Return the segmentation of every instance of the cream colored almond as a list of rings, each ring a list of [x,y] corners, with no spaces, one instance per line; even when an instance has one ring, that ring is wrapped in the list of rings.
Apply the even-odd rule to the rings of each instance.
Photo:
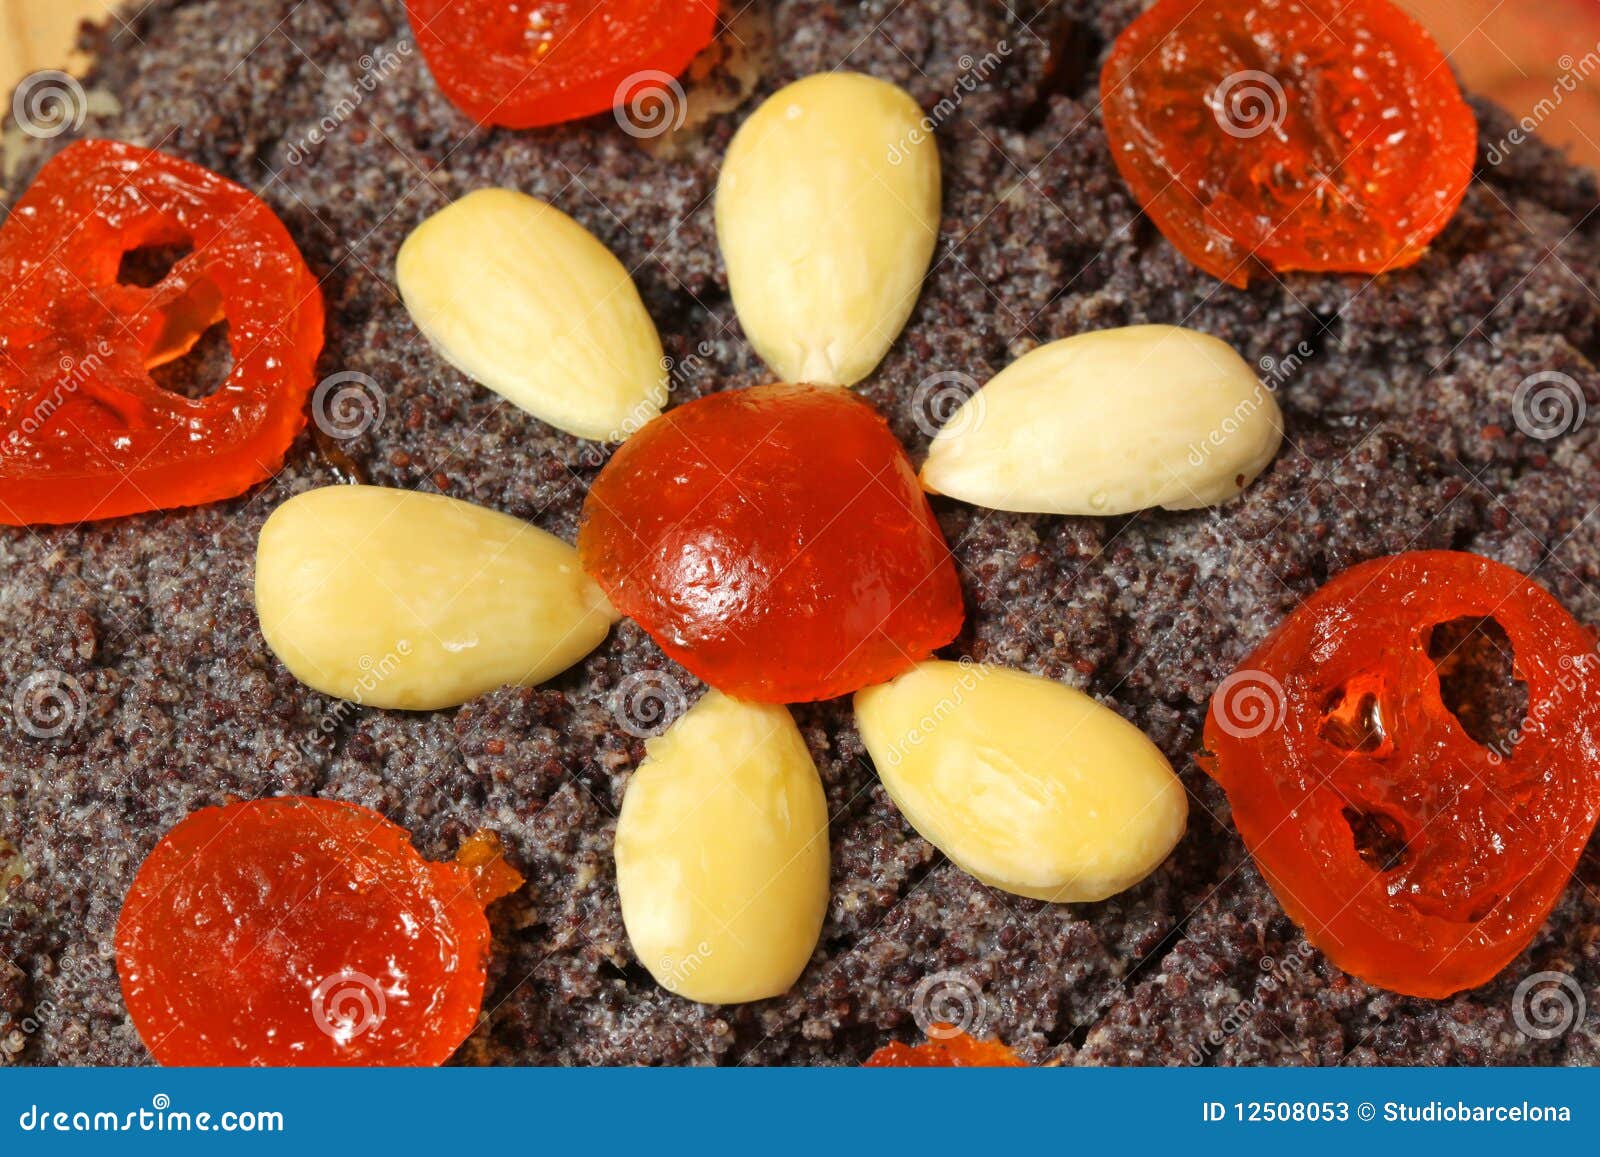
[[[615,836],[616,872],[623,919],[635,955],[663,987],[687,999],[715,1005],[751,1001],[781,994],[794,984],[814,951],[828,901],[829,852],[827,810],[822,784],[808,750],[785,707],[741,702],[712,691],[647,747],[647,756],[628,784]]]
[[[1275,455],[1282,438],[1282,416],[1272,393],[1233,349],[1216,338],[1185,328],[1151,325],[1087,333],[1041,346],[1006,368],[956,410],[933,441],[921,478],[926,489],[997,510],[1107,516],[1154,507],[1186,509],[1226,502],[1257,477]]]
[[[423,221],[402,244],[396,263],[398,287],[416,325],[449,363],[526,411],[565,432],[601,441],[620,441],[658,414],[668,398],[667,378],[659,336],[625,267],[591,234],[566,214],[535,198],[505,188],[474,191]]]
[[[857,73],[833,72],[807,77],[776,92],[744,122],[730,145],[719,179],[715,210],[718,236],[738,317],[750,342],[779,378],[788,381],[849,386],[866,377],[885,355],[913,308],[935,246],[940,218],[940,171],[936,145],[917,102],[895,85]]]
[[[1184,832],[1187,810],[1186,793],[1162,753],[1140,731],[1090,697],[1054,681],[1003,668],[929,660],[889,682],[857,693],[854,702],[859,731],[887,791],[911,825],[962,869],[994,887],[1025,896],[1057,902],[1087,902],[1105,898],[1135,884],[1163,861]]]
[[[309,491],[287,501],[269,517],[261,532],[256,563],[256,607],[267,644],[297,679],[322,692],[371,706],[419,710],[452,706],[506,684],[537,684],[565,670],[599,645],[618,616],[597,586],[582,572],[575,550],[559,539],[516,518],[447,497],[370,486],[338,486]]]

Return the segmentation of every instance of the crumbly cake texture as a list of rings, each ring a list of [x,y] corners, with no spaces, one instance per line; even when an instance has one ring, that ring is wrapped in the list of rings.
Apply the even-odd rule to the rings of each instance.
[[[413,49],[401,5],[370,0],[158,0],[93,36],[93,88],[112,94],[81,130],[172,150],[260,191],[292,231],[327,294],[328,339],[319,374],[366,373],[384,392],[383,420],[345,444],[307,431],[277,478],[239,501],[82,527],[1,532],[0,874],[12,881],[0,910],[0,1057],[31,1064],[149,1063],[119,998],[111,942],[122,894],[158,836],[192,810],[236,797],[305,792],[364,803],[410,829],[424,854],[444,859],[478,826],[500,832],[529,887],[492,911],[497,945],[482,1025],[457,1054],[460,1064],[856,1064],[889,1039],[918,1040],[915,1011],[969,1008],[968,1027],[1007,1041],[1029,1060],[1085,1064],[1592,1063],[1600,1059],[1600,1000],[1574,1029],[1547,1041],[1524,1036],[1512,1017],[1518,982],[1545,969],[1600,984],[1600,865],[1587,856],[1545,928],[1497,982],[1442,1003],[1395,997],[1338,972],[1285,919],[1230,826],[1226,800],[1191,760],[1209,692],[1302,597],[1343,566],[1410,547],[1472,549],[1536,576],[1586,624],[1600,624],[1598,421],[1545,441],[1518,430],[1512,395],[1531,373],[1563,372],[1600,406],[1597,189],[1593,175],[1530,143],[1474,181],[1463,208],[1421,265],[1381,278],[1287,275],[1238,292],[1197,273],[1142,219],[1109,158],[1094,99],[1099,59],[1140,6],[1133,1],[778,3],[744,28],[767,43],[757,96],[821,68],[852,67],[901,83],[925,106],[958,104],[937,130],[946,184],[943,236],[919,306],[882,366],[861,388],[919,460],[932,430],[925,379],[956,371],[981,381],[1038,342],[1130,322],[1186,323],[1222,337],[1281,384],[1288,436],[1280,458],[1242,497],[1220,509],[1100,520],[1006,514],[935,502],[968,592],[968,626],[949,653],[1017,666],[1087,690],[1147,731],[1172,759],[1191,795],[1191,830],[1168,862],[1139,886],[1098,905],[1051,906],[996,892],[965,876],[910,830],[877,784],[844,700],[794,710],[824,778],[832,816],[832,901],[815,958],[790,994],[746,1007],[699,1007],[663,992],[631,956],[620,919],[610,852],[617,809],[643,744],[619,724],[611,694],[630,673],[652,672],[691,701],[701,689],[626,621],[591,658],[548,686],[497,691],[455,710],[416,715],[346,709],[296,683],[266,649],[251,609],[254,538],[270,510],[295,492],[348,479],[446,493],[523,517],[569,540],[601,456],[462,379],[421,340],[393,290],[393,258],[407,231],[454,196],[505,184],[553,201],[596,233],[632,270],[672,357],[677,401],[767,380],[734,319],[715,243],[711,205],[719,158],[750,103],[649,148],[604,117],[548,132],[477,132],[444,102]],[[20,728],[12,696],[36,672],[60,672],[82,690],[73,728],[51,740]],[[6,136],[7,204],[60,143]],[[1485,142],[1505,136],[1509,115],[1477,103]],[[401,61],[367,93],[359,78],[390,53]],[[321,143],[304,144],[328,116],[340,117]]]

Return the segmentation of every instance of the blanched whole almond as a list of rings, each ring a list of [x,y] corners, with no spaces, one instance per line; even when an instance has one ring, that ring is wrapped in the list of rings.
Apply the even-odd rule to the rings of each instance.
[[[928,490],[994,509],[1077,515],[1115,515],[1157,506],[1180,510],[1220,503],[1236,495],[1270,463],[1282,440],[1282,416],[1272,393],[1230,346],[1211,336],[1179,327],[1150,325],[1086,333],[1035,348],[998,374],[951,416],[932,443],[921,477]]]
[[[783,993],[796,981],[814,950],[828,902],[829,853],[827,808],[820,778],[804,742],[785,707],[745,703],[712,691],[647,747],[647,756],[628,784],[615,836],[616,871],[623,919],[635,955],[664,988],[697,1002],[723,1004],[757,1000]]]
[[[1162,862],[1185,830],[1187,795],[1161,751],[1139,730],[1085,694],[1054,681],[1003,668],[929,660],[886,684],[857,692],[854,703],[858,727],[884,786],[910,824],[963,870],[996,888],[1047,901],[1086,902],[1105,898],[1135,884]]]
[[[420,710],[452,706],[506,684],[535,684],[552,677],[581,659],[601,642],[618,616],[595,584],[582,572],[574,549],[555,537],[516,518],[447,497],[371,486],[335,486],[304,492],[281,505],[262,526],[256,563],[256,607],[267,644],[296,678],[317,690],[370,706]]]
[[[506,188],[474,191],[426,219],[403,242],[396,263],[398,287],[416,325],[449,363],[530,413],[565,432],[601,441],[620,441],[658,414],[667,400],[667,377],[659,335],[626,269],[594,236],[566,214],[533,197]]]
[[[848,72],[828,72],[802,79],[774,93],[744,122],[731,143],[720,174],[715,209],[718,236],[738,317],[749,341],[781,380],[849,386],[865,377],[884,356],[913,309],[937,239],[940,214],[940,172],[937,148],[920,107],[907,93],[886,81]]]

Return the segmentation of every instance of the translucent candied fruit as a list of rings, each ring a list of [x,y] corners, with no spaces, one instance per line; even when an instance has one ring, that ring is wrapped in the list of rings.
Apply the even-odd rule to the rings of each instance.
[[[963,620],[962,596],[952,557],[903,448],[870,404],[837,387],[779,384],[714,394],[671,410],[624,443],[590,488],[578,541],[581,561],[619,610],[639,622],[668,654],[713,687],[739,698],[772,703],[828,699],[891,678],[955,637]]]
[[[1198,267],[1218,278],[1243,287],[1259,264],[1271,269],[1377,273],[1413,264],[1454,215],[1471,180],[1476,154],[1476,123],[1439,48],[1421,26],[1387,0],[1159,0],[1118,37],[1100,78],[1104,123],[1114,160],[1142,207],[1169,241]]]
[[[413,849],[406,831],[366,808],[331,800],[285,796],[194,811],[165,835],[142,865],[125,899],[116,935],[117,964],[125,1003],[145,1045],[160,1064],[201,1066],[436,1065],[446,1060],[476,1026],[491,940],[482,905],[517,887],[521,878],[504,863],[493,836],[469,838],[460,863],[429,863]]]
[[[1515,570],[1473,554],[1428,550],[1375,559],[1338,575],[1303,603],[1215,692],[1205,727],[1203,765],[1228,793],[1235,825],[1286,911],[1335,964],[1375,984],[1404,994],[1440,998],[1491,980],[1529,944],[1569,880],[1600,813],[1600,665],[1591,636],[1548,593]],[[1513,678],[1492,697],[1495,681],[1463,664],[1463,641],[1476,634],[1489,641],[1487,653],[1510,663]],[[1528,715],[1516,721],[1519,684]]]

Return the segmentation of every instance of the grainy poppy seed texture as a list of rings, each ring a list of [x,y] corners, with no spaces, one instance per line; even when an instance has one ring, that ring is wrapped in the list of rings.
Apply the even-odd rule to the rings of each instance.
[[[93,38],[94,88],[118,99],[82,130],[170,149],[259,190],[289,225],[328,295],[328,342],[320,371],[369,374],[384,393],[384,418],[354,441],[303,436],[275,481],[234,502],[83,527],[0,532],[0,682],[11,717],[0,733],[0,835],[10,886],[0,910],[0,1003],[7,1060],[36,1064],[146,1063],[119,998],[110,945],[122,893],[155,839],[192,809],[230,798],[303,791],[365,803],[411,829],[425,854],[445,858],[478,826],[501,832],[530,886],[493,911],[497,943],[484,1024],[459,1053],[460,1063],[856,1063],[890,1039],[917,1039],[916,1005],[977,1008],[983,1027],[1031,1059],[1083,1063],[1550,1063],[1600,1060],[1600,1000],[1575,1029],[1546,1042],[1519,1035],[1510,1008],[1517,981],[1538,970],[1570,971],[1591,993],[1600,976],[1592,855],[1527,953],[1486,988],[1437,1004],[1380,993],[1306,952],[1229,828],[1226,801],[1191,762],[1208,692],[1298,600],[1343,566],[1408,547],[1469,548],[1534,574],[1587,623],[1600,623],[1600,550],[1588,512],[1600,501],[1599,422],[1544,441],[1518,431],[1512,395],[1530,373],[1564,372],[1600,406],[1596,180],[1534,143],[1484,171],[1426,261],[1386,278],[1290,276],[1238,293],[1197,274],[1141,218],[1113,169],[1094,103],[1099,59],[1137,3],[778,3],[768,10],[760,92],[840,63],[899,82],[928,109],[950,97],[938,134],[946,181],[944,239],[910,327],[862,390],[919,458],[930,439],[923,379],[955,371],[981,380],[1039,341],[1131,322],[1187,323],[1229,340],[1251,361],[1273,358],[1289,432],[1281,457],[1243,497],[1220,510],[1103,520],[998,514],[938,504],[969,593],[969,625],[951,653],[1019,666],[1088,690],[1143,728],[1167,751],[1192,795],[1191,831],[1167,864],[1130,892],[1098,905],[1052,907],[999,894],[960,874],[906,827],[877,785],[843,702],[797,709],[833,810],[833,900],[815,960],[789,995],[742,1008],[700,1008],[664,994],[628,952],[609,859],[615,813],[642,746],[611,709],[623,678],[650,670],[692,699],[699,689],[628,623],[563,679],[422,716],[345,709],[295,683],[264,647],[251,607],[253,542],[264,517],[289,495],[348,477],[474,499],[571,539],[598,456],[465,382],[422,343],[392,290],[392,261],[407,231],[453,196],[502,183],[554,201],[596,232],[633,271],[677,367],[677,400],[765,380],[731,311],[713,234],[710,195],[737,113],[650,149],[603,117],[549,132],[471,132],[430,81],[397,3],[159,0]],[[25,734],[9,705],[24,679],[58,671],[80,689],[75,726],[55,740]],[[8,201],[59,144],[9,137],[5,162]],[[1509,115],[1477,103],[1486,141],[1506,136]]]

